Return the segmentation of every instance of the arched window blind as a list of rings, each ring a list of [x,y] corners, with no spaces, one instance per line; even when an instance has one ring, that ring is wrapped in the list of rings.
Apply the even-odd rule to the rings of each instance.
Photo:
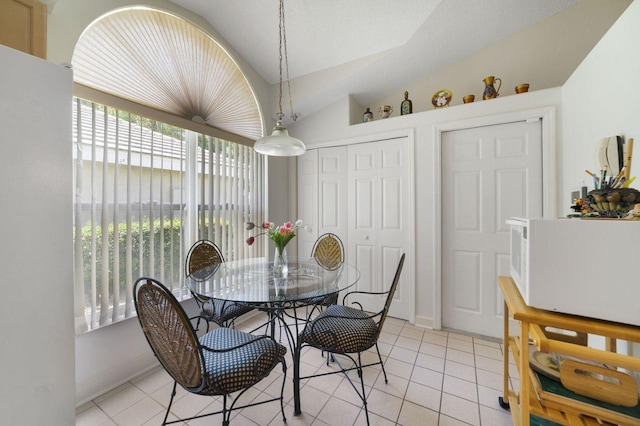
[[[253,142],[263,135],[263,118],[254,92],[240,68],[223,47],[198,27],[168,12],[141,6],[115,10],[91,23],[81,36],[75,48],[72,60],[75,82],[139,104],[163,111],[188,120],[192,120],[239,136]],[[212,132],[212,136],[230,137]]]

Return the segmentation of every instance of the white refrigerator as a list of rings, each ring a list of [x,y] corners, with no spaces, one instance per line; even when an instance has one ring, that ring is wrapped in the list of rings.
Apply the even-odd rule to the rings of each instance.
[[[0,45],[0,337],[0,403],[1,423],[9,425],[75,425],[75,340],[73,314],[72,228],[72,132],[71,127],[72,73],[69,69]]]

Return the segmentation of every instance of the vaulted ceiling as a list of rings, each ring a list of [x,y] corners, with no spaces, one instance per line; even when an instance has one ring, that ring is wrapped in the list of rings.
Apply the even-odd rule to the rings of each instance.
[[[315,93],[304,93],[303,115],[311,113],[335,101],[338,91],[342,97],[349,93],[359,102],[364,105],[397,90],[403,84],[417,80],[453,64],[495,43],[530,27],[566,9],[589,0],[320,0],[285,0],[285,12],[289,71],[291,79],[312,77],[320,81],[327,80],[326,87],[309,89]],[[278,0],[171,0],[172,2],[201,16],[270,84],[278,84]],[[330,73],[334,77],[322,79]]]

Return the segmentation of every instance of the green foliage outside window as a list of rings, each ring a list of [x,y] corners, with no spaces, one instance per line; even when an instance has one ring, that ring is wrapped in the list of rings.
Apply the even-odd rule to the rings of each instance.
[[[161,279],[169,285],[173,283],[179,283],[183,273],[182,268],[183,259],[180,242],[182,233],[182,225],[177,221],[155,219],[151,228],[151,223],[148,218],[143,220],[142,224],[138,221],[131,223],[131,283],[141,276],[149,276]],[[126,272],[127,250],[126,241],[127,229],[126,224],[119,224],[116,243],[113,223],[108,228],[108,249],[109,279],[107,284],[110,289],[109,294],[113,296],[114,274],[114,251],[117,243],[119,274],[120,301],[124,301],[126,296]],[[85,295],[87,299],[91,293],[91,269],[92,265],[91,246],[91,225],[86,225],[82,231],[82,246]],[[100,305],[101,286],[103,285],[101,273],[104,260],[102,256],[102,229],[99,225],[95,229],[96,256],[95,263],[97,304]],[[153,234],[153,268],[150,268],[151,250],[151,238]]]

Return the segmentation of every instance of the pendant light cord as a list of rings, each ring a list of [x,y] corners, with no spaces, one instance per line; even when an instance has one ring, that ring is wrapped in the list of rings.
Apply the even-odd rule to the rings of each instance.
[[[280,74],[279,99],[279,112],[278,117],[280,121],[284,116],[282,109],[283,87],[283,80],[286,75],[287,88],[289,99],[291,114],[294,123],[299,116],[299,114],[293,112],[292,99],[292,94],[290,84],[288,61],[288,57],[286,37],[285,21],[284,0],[280,0],[279,34],[279,58],[280,66],[279,70]],[[284,70],[283,67],[283,57],[284,59]]]

